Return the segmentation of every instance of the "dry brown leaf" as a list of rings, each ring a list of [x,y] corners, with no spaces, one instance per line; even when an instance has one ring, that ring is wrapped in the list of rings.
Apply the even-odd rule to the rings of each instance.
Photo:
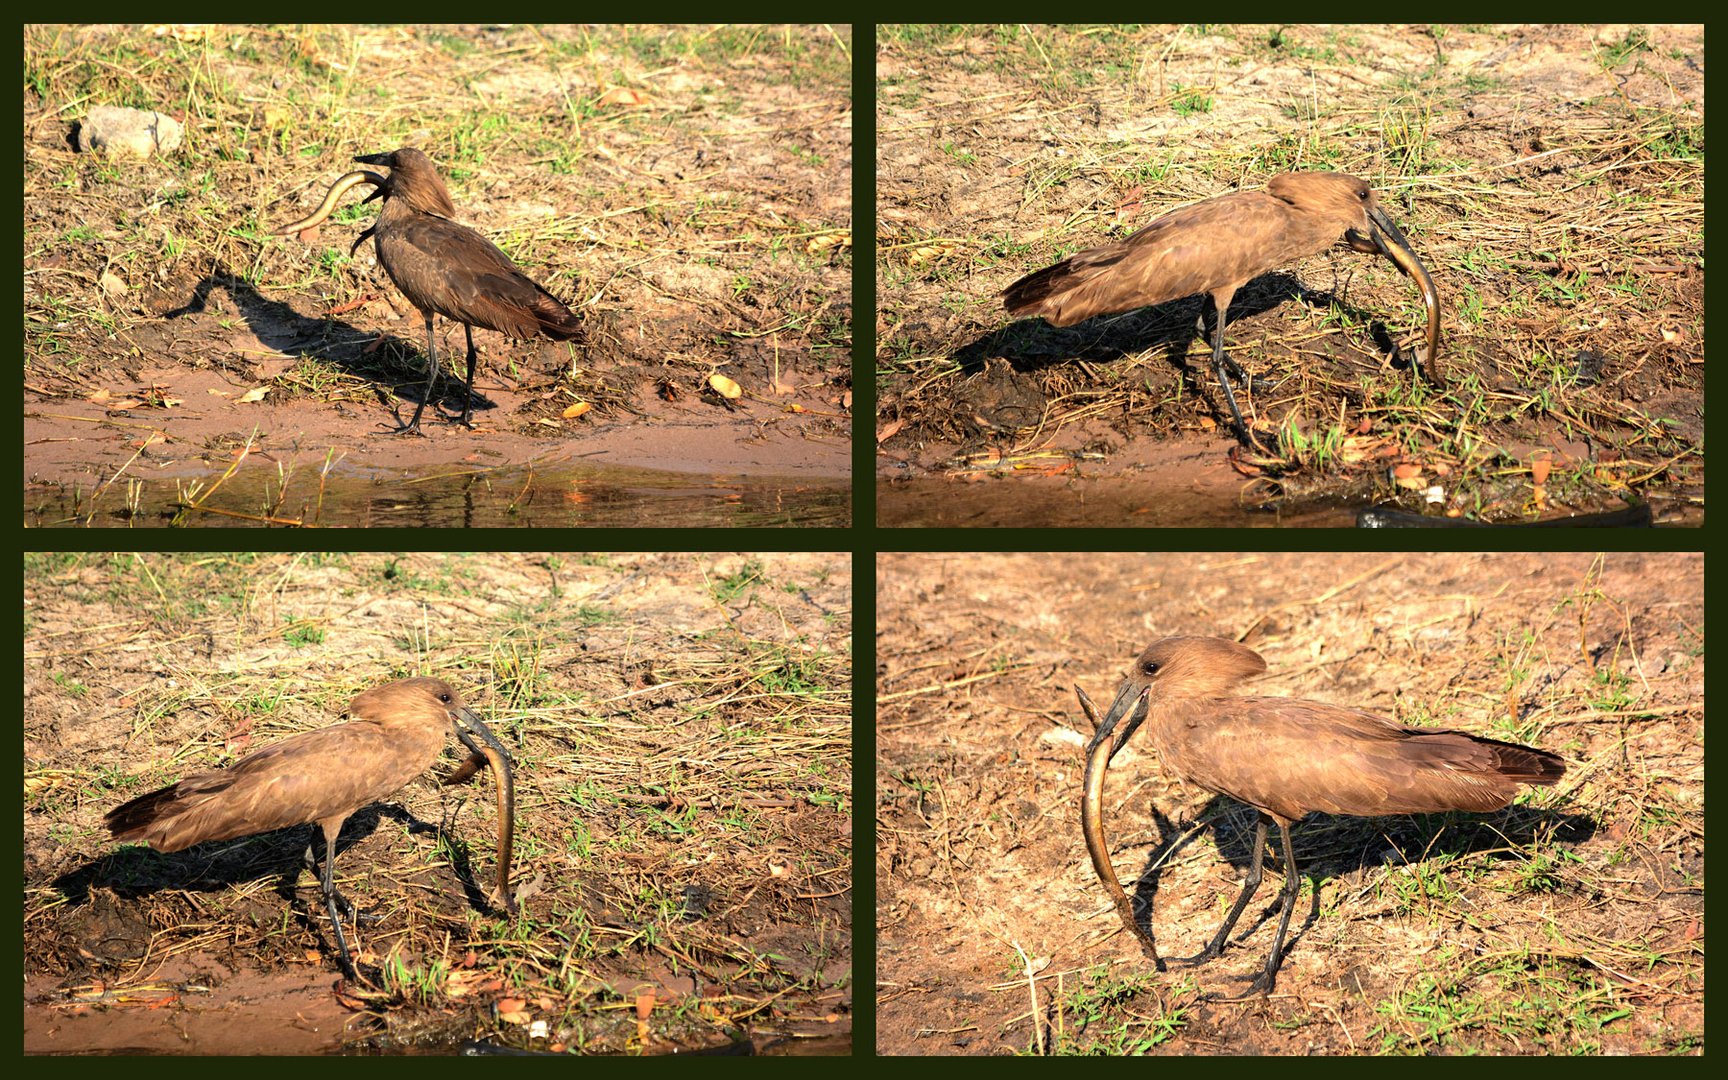
[[[1552,459],[1546,455],[1535,457],[1531,465],[1531,472],[1534,485],[1539,488],[1545,484],[1550,474],[1552,466]]]
[[[949,242],[939,242],[937,243],[921,245],[911,250],[908,256],[908,262],[914,268],[919,267],[946,256],[955,250],[956,245]]]
[[[835,248],[844,250],[851,247],[852,239],[850,231],[840,231],[819,234],[811,238],[807,243],[807,254],[817,255]]]
[[[638,89],[623,87],[613,87],[604,91],[597,100],[597,105],[602,107],[609,106],[631,107],[645,105],[651,100],[648,95]]]

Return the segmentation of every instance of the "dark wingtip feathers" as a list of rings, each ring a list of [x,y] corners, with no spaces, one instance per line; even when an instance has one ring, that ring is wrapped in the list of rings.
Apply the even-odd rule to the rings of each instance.
[[[1039,308],[1057,289],[1057,281],[1066,275],[1068,268],[1068,259],[1025,276],[1011,284],[1002,294],[1004,308],[1012,317],[1034,316],[1040,314]]]

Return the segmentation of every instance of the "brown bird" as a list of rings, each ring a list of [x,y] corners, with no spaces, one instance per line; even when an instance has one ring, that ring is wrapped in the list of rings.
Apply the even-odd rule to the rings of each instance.
[[[130,801],[108,812],[104,821],[116,840],[145,842],[160,852],[176,852],[206,841],[224,840],[313,822],[313,839],[323,837],[321,887],[344,973],[357,978],[345,943],[338,906],[354,915],[354,906],[337,892],[332,874],[336,843],[344,821],[357,810],[394,793],[432,765],[451,729],[474,756],[454,780],[471,775],[473,762],[483,759],[492,766],[499,788],[500,815],[498,899],[513,912],[508,883],[513,827],[513,775],[508,752],[445,681],[422,677],[396,681],[359,694],[349,705],[350,722],[298,734],[251,753],[228,768],[192,775],[175,784]],[[316,871],[310,843],[305,857]]]
[[[1111,865],[1102,825],[1103,784],[1109,760],[1144,721],[1165,770],[1206,790],[1236,799],[1259,811],[1253,858],[1243,889],[1217,934],[1202,952],[1179,962],[1198,964],[1220,955],[1229,933],[1259,884],[1269,824],[1279,826],[1285,863],[1284,904],[1269,958],[1247,993],[1271,991],[1282,956],[1284,936],[1300,885],[1288,827],[1310,813],[1373,816],[1453,811],[1492,812],[1508,806],[1524,785],[1554,785],[1566,771],[1563,759],[1545,751],[1448,730],[1406,728],[1370,712],[1325,703],[1278,697],[1246,697],[1233,692],[1241,681],[1267,670],[1261,655],[1233,641],[1204,637],[1169,637],[1153,642],[1139,657],[1101,722],[1083,690],[1076,693],[1097,731],[1088,746],[1082,812],[1083,829],[1092,862],[1125,923],[1160,970],[1163,965],[1149,930],[1142,929]],[[1129,720],[1119,733],[1111,734],[1125,716]]]
[[[1123,240],[1086,250],[1016,281],[1002,293],[1005,310],[1014,317],[1040,316],[1055,327],[1069,326],[1095,316],[1124,312],[1201,293],[1210,294],[1216,312],[1212,364],[1240,438],[1254,442],[1235,402],[1229,376],[1248,381],[1245,372],[1224,353],[1223,332],[1233,293],[1252,279],[1342,242],[1359,251],[1383,254],[1419,283],[1427,311],[1428,379],[1438,385],[1433,369],[1439,349],[1439,300],[1431,277],[1364,181],[1343,173],[1305,172],[1273,175],[1265,191],[1239,192],[1211,198],[1166,214]]]
[[[411,420],[397,429],[398,433],[419,433],[419,421],[439,371],[432,330],[434,312],[463,324],[467,339],[466,397],[459,423],[469,427],[477,352],[471,332],[475,326],[498,331],[510,338],[528,340],[542,335],[555,341],[574,341],[583,336],[579,319],[559,300],[521,272],[509,257],[477,231],[451,220],[456,210],[431,160],[418,149],[407,147],[394,152],[354,157],[354,161],[391,168],[388,178],[367,170],[352,171],[337,180],[317,209],[310,215],[276,231],[283,235],[313,228],[328,218],[341,194],[357,184],[370,183],[377,187],[362,203],[384,198],[378,219],[353,242],[351,255],[368,236],[374,236],[378,263],[424,318],[428,344],[428,382]]]

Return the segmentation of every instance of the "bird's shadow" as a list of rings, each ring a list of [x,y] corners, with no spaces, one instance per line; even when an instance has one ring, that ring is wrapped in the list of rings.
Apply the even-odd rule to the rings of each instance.
[[[266,877],[276,876],[275,892],[289,905],[303,925],[320,935],[328,932],[317,875],[307,865],[304,857],[317,825],[298,825],[230,840],[205,842],[179,852],[162,853],[140,844],[104,855],[50,882],[70,906],[81,906],[91,901],[93,889],[107,890],[123,900],[139,900],[163,890],[215,893]],[[486,891],[475,880],[466,842],[455,836],[444,824],[423,821],[396,803],[374,803],[355,812],[345,821],[336,844],[337,873],[343,873],[342,853],[362,844],[388,819],[402,825],[410,836],[435,836],[451,864],[469,907],[486,915],[502,914],[488,901]],[[324,856],[321,831],[315,849]]]
[[[263,295],[242,277],[220,264],[198,281],[184,304],[161,314],[168,322],[208,311],[215,292],[226,294],[255,337],[265,346],[284,355],[316,357],[372,384],[380,405],[399,413],[403,402],[418,405],[426,385],[425,341],[411,341],[390,333],[363,330],[335,316],[311,317],[300,315],[290,304]],[[440,349],[442,373],[425,403],[443,408],[448,397],[460,408],[462,379],[444,366],[452,354]],[[473,406],[477,413],[497,406],[476,389]],[[453,350],[458,360],[465,356],[465,346]],[[423,323],[416,320],[416,329],[423,329]]]
[[[1291,926],[1283,948],[1286,957],[1320,917],[1320,886],[1331,878],[1361,879],[1366,872],[1385,866],[1416,865],[1443,854],[1460,859],[1479,852],[1495,852],[1500,858],[1518,858],[1510,848],[1526,848],[1545,842],[1584,842],[1594,833],[1591,817],[1526,806],[1515,806],[1492,814],[1460,812],[1368,818],[1314,814],[1291,828],[1299,875],[1314,882],[1309,911],[1299,924]],[[1150,922],[1164,869],[1188,846],[1209,830],[1219,853],[1238,873],[1222,891],[1222,899],[1232,903],[1253,861],[1257,811],[1226,797],[1216,796],[1198,813],[1199,827],[1177,823],[1153,806],[1151,814],[1161,841],[1149,851],[1135,881],[1126,884],[1141,927],[1149,927],[1163,954],[1166,950],[1155,922]],[[1249,945],[1248,939],[1266,922],[1275,921],[1281,908],[1285,869],[1278,830],[1269,828],[1261,883],[1250,908],[1245,909],[1224,948],[1225,955]],[[1224,919],[1221,911],[1216,924],[1201,926],[1208,942]]]
[[[1196,377],[1196,367],[1205,372],[1209,365],[1211,339],[1216,317],[1210,297],[1199,295],[1114,315],[1099,316],[1069,327],[1053,327],[1040,318],[1022,319],[977,338],[950,354],[966,376],[983,370],[988,359],[1005,358],[1018,372],[1035,373],[1047,367],[1075,360],[1104,364],[1156,350],[1198,390],[1209,391],[1213,380]],[[1239,323],[1293,299],[1319,310],[1336,309],[1343,317],[1364,328],[1383,354],[1392,354],[1395,366],[1409,367],[1411,360],[1399,352],[1387,323],[1343,299],[1342,290],[1310,289],[1290,273],[1276,272],[1256,277],[1237,292],[1230,304],[1225,331],[1225,354],[1241,362],[1230,346],[1252,346],[1254,340],[1232,333]],[[1207,358],[1194,365],[1187,360],[1196,340]],[[1200,333],[1196,323],[1204,315],[1206,332]]]

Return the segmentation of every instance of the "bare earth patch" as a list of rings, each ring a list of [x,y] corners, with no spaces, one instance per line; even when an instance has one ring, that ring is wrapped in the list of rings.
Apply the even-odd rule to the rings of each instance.
[[[847,554],[32,555],[25,568],[24,813],[24,1045],[27,1053],[324,1054],[347,1050],[449,1052],[460,1046],[560,1052],[846,1052],[851,1021],[851,559]],[[430,772],[346,822],[335,867],[342,892],[377,920],[347,930],[363,980],[341,979],[316,881],[300,867],[309,832],[299,827],[165,854],[109,841],[101,816],[123,801],[301,731],[332,724],[357,692],[409,674],[434,674],[455,684],[516,757],[515,919],[483,902],[496,868],[496,804],[487,772],[459,787],[438,784],[466,754],[456,742]]]
[[[494,472],[548,460],[694,474],[843,479],[850,473],[850,44],[846,27],[28,27],[25,32],[25,467],[26,503],[69,493],[121,503],[132,479],[195,504],[197,490],[243,459],[249,495],[285,472],[314,493],[277,500],[292,512],[316,496],[318,468],[333,458],[336,477],[419,477],[457,464]],[[271,234],[313,206],[355,156],[417,145],[434,158],[464,224],[477,228],[582,317],[587,343],[513,342],[481,329],[474,432],[431,414],[461,411],[461,326],[436,319],[443,375],[433,388],[422,439],[390,434],[421,398],[426,370],[422,319],[377,267],[370,240],[349,255],[375,208],[347,205],[311,237]],[[190,110],[186,145],[149,161],[74,153],[71,129],[90,100]],[[361,523],[366,496],[344,494],[344,505],[321,505],[323,523]],[[743,390],[730,400],[710,386],[717,374]],[[463,524],[453,511],[431,525]]]
[[[1131,1053],[1185,1054],[1701,1054],[1704,1040],[1704,560],[1697,554],[1006,554],[879,555],[877,719],[878,1051],[885,1054]],[[1567,759],[1567,776],[1498,814],[1376,818],[1310,817],[1291,830],[1304,885],[1291,922],[1292,942],[1271,998],[1226,1002],[1264,962],[1275,926],[1280,875],[1274,861],[1223,956],[1200,968],[1153,973],[1093,875],[1078,814],[1088,725],[1075,704],[1074,685],[1106,703],[1130,660],[1152,639],[1174,633],[1240,637],[1270,665],[1251,691],[1362,707],[1411,725],[1447,727],[1544,748]],[[1136,739],[1117,756],[1104,808],[1115,868],[1129,894],[1151,895],[1159,950],[1172,957],[1197,953],[1221,923],[1251,856],[1254,814],[1243,805],[1167,779]]]
[[[1496,522],[1558,516],[1648,499],[1664,524],[1702,521],[1704,452],[1703,27],[883,26],[878,28],[878,522],[890,525],[1163,525],[1348,523],[1344,510],[1378,502]],[[1233,358],[1267,382],[1245,409],[1272,453],[1236,452],[1193,297],[1062,328],[1005,316],[999,293],[1019,277],[1086,248],[1123,238],[1176,207],[1231,191],[1263,189],[1270,175],[1291,170],[1338,170],[1367,178],[1432,275],[1442,300],[1441,390],[1417,385],[1408,358],[1426,320],[1417,290],[1388,261],[1336,248],[1261,277],[1235,295],[1225,342]]]

